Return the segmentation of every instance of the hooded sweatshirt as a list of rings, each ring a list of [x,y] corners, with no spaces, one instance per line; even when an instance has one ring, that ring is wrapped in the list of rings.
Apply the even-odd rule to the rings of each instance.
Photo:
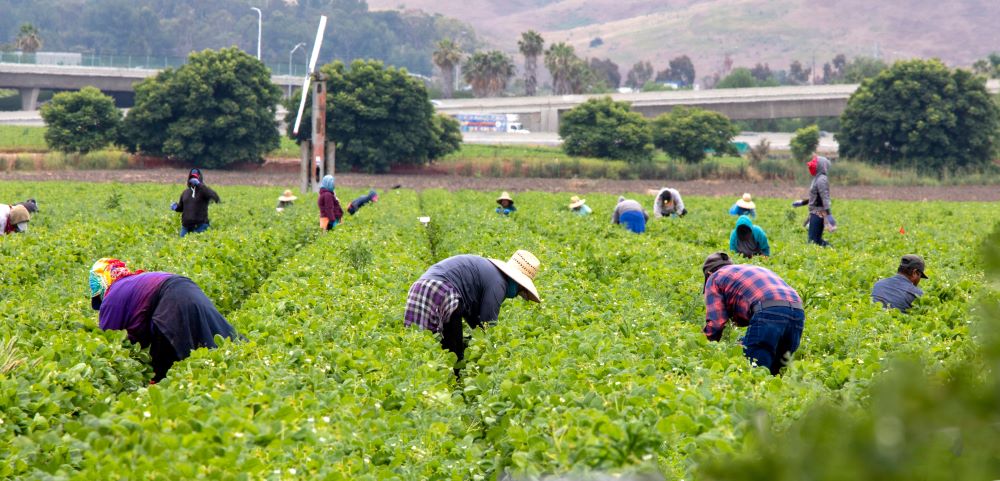
[[[662,188],[658,193],[654,205],[654,217],[658,218],[680,213],[685,209],[683,201],[680,194],[676,189],[668,188]],[[670,198],[673,202],[672,206],[668,207],[663,206],[664,199],[666,194],[669,194]]]
[[[823,218],[831,209],[831,200],[829,190],[829,184],[827,174],[830,162],[826,157],[817,157],[817,171],[810,186],[808,205],[810,214],[818,215]]]
[[[186,229],[194,229],[203,224],[209,223],[208,210],[208,206],[211,201],[218,203],[221,201],[217,193],[205,184],[203,175],[199,169],[193,169],[188,177],[187,182],[188,187],[181,195],[177,205],[176,211],[182,213],[181,224]],[[193,185],[192,179],[197,179],[196,185]]]
[[[749,258],[759,255],[771,256],[768,239],[763,229],[753,224],[751,219],[745,215],[741,215],[736,222],[736,226],[731,233],[730,240],[730,250]]]
[[[320,217],[329,219],[332,222],[341,220],[343,213],[341,206],[334,192],[335,185],[333,176],[327,175],[321,181],[321,188],[319,194],[318,205],[320,212]]]

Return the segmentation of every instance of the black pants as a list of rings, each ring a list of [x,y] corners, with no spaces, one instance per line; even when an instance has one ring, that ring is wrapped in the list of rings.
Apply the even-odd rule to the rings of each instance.
[[[457,357],[457,362],[454,370],[456,377],[460,377],[460,371],[464,357],[464,352],[468,343],[468,339],[463,334],[463,320],[460,314],[456,313],[443,327],[441,333],[442,336],[441,343],[442,348],[454,353]]]
[[[810,214],[808,232],[809,241],[816,244],[824,247],[829,245],[823,238],[823,234],[825,226],[823,217],[814,214]]]
[[[161,381],[165,376],[174,363],[180,360],[171,342],[159,331],[154,324],[152,327],[152,339],[150,345],[150,350],[151,362],[154,372],[154,376],[151,380],[155,383]]]

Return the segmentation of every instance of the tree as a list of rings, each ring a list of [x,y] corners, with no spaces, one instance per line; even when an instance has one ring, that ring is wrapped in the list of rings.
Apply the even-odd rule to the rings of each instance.
[[[51,101],[42,106],[41,115],[46,125],[45,140],[49,147],[64,152],[86,153],[106,147],[116,140],[122,117],[121,112],[115,107],[113,99],[93,87],[88,86],[77,92],[64,92],[56,94]]]
[[[524,56],[525,60],[524,66],[525,72],[525,96],[535,96],[537,88],[537,60],[539,55],[542,54],[544,46],[544,40],[540,34],[534,30],[530,30],[522,33],[521,38],[518,42],[519,51]]]
[[[917,169],[922,172],[938,174],[957,169],[982,167],[989,164],[993,153],[1000,123],[1000,112],[986,89],[984,79],[964,70],[951,70],[938,60],[912,60],[898,62],[875,78],[864,81],[851,97],[841,119],[841,129],[837,136],[840,155],[878,164]]]
[[[581,92],[574,86],[579,87],[581,74],[585,74],[581,66],[586,67],[585,61],[576,56],[573,46],[561,42],[552,45],[546,50],[544,61],[546,66],[553,78],[553,90],[556,95],[572,94]]]
[[[757,63],[750,71],[752,77],[756,80],[758,84],[761,83],[772,81],[774,76],[767,63],[763,64]]]
[[[838,81],[846,83],[860,83],[869,78],[873,78],[889,67],[882,60],[869,57],[855,57],[850,63],[845,65],[843,74],[839,77]]]
[[[735,69],[728,75],[716,84],[715,88],[719,89],[732,88],[747,88],[759,86],[758,83],[749,69],[740,67]]]
[[[32,23],[25,23],[20,26],[19,31],[14,43],[15,48],[25,53],[32,54],[41,49],[44,43],[39,31]]]
[[[973,65],[973,72],[979,75],[983,75],[989,78],[1000,78],[1000,53],[992,52],[987,58],[978,60]]]
[[[431,141],[431,145],[428,151],[429,160],[438,159],[458,150],[461,146],[463,139],[458,121],[450,116],[442,114],[435,114],[432,118],[431,127],[433,131]]]
[[[422,165],[434,158],[449,153],[456,140],[454,124],[435,119],[433,110],[425,85],[418,79],[413,77],[404,69],[384,66],[383,62],[355,60],[349,68],[339,61],[322,66],[321,71],[327,78],[327,137],[336,143],[337,162],[350,168],[368,172],[385,172],[393,165]],[[289,111],[286,117],[289,136],[298,142],[309,138],[309,129],[302,129],[297,137],[292,135],[291,130],[299,100],[299,92],[289,100]],[[311,125],[311,116],[304,115],[302,125]],[[311,99],[307,99],[306,113],[310,111]]]
[[[819,143],[820,133],[818,125],[810,125],[796,130],[794,135],[790,141],[790,149],[795,160],[802,161],[814,154]]]
[[[682,86],[689,87],[693,85],[696,77],[695,69],[692,60],[686,55],[681,55],[669,61],[669,68],[670,74],[668,80]]]
[[[472,86],[474,95],[478,97],[492,97],[500,95],[505,89],[510,78],[514,75],[515,69],[512,59],[506,54],[498,50],[486,52],[475,52],[463,66],[464,80]]]
[[[593,73],[597,81],[602,82],[610,89],[617,89],[621,82],[621,76],[618,65],[609,59],[601,60],[597,58],[591,58],[589,68]]]
[[[592,98],[565,113],[560,122],[559,134],[563,140],[563,151],[572,156],[584,156],[613,159],[622,159],[632,162],[641,162],[648,161],[652,155],[651,137],[648,123],[638,112],[633,112],[627,102],[617,102],[608,97]]]
[[[797,59],[790,64],[788,75],[788,83],[795,85],[803,85],[809,83],[809,78],[811,74],[811,69],[805,68],[803,66]]]
[[[626,86],[637,90],[643,87],[648,82],[653,79],[654,70],[649,61],[640,61],[635,64],[627,74],[625,84]]]
[[[682,159],[689,163],[697,163],[705,159],[707,150],[713,150],[719,155],[733,151],[729,141],[739,132],[736,126],[725,116],[719,113],[696,108],[677,107],[669,112],[661,115],[652,121],[652,132],[654,145],[672,157]]]
[[[224,166],[234,162],[246,161],[262,163],[265,154],[278,147],[279,139],[275,121],[276,107],[281,97],[280,89],[271,82],[271,72],[264,64],[236,47],[215,51],[208,50],[190,55],[187,64],[177,69],[166,69],[136,85],[135,104],[125,119],[123,143],[129,151],[164,156],[210,168]]]
[[[462,52],[458,46],[451,39],[442,39],[437,45],[432,55],[434,64],[441,70],[443,87],[443,97],[449,99],[453,97],[453,91],[455,83],[455,68],[461,62],[462,56]]]

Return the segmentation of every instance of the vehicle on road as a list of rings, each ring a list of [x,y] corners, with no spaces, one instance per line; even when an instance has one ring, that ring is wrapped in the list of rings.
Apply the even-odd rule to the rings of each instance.
[[[531,132],[524,128],[517,114],[454,114],[453,116],[460,124],[460,129],[463,133],[468,132],[486,132],[509,133],[526,134]]]

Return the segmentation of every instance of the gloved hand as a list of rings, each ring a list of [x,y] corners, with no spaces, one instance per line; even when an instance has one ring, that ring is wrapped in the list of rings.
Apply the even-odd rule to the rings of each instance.
[[[176,211],[177,210],[178,204],[177,202],[173,202],[170,207],[172,211]]]
[[[685,207],[685,209],[682,209],[679,215],[680,217],[684,217],[687,213],[688,212]]]
[[[794,207],[799,207],[804,206],[809,202],[806,200],[800,200],[792,203],[793,208]]]

